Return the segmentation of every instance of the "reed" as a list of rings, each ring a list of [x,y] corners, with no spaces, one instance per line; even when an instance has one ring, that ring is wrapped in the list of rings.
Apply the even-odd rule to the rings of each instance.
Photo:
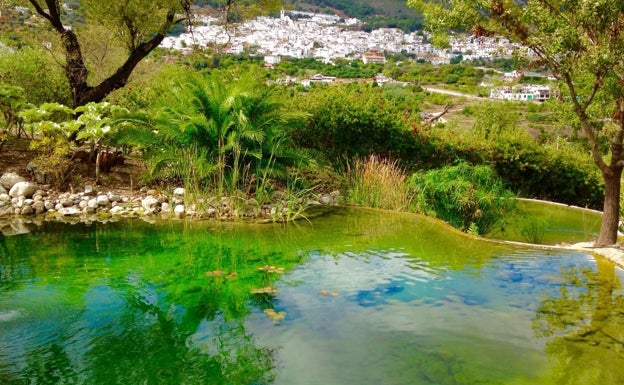
[[[397,162],[381,158],[376,155],[372,155],[365,159],[354,161],[347,171],[347,175],[350,187],[349,192],[349,203],[369,207],[395,210],[408,210],[412,198],[406,184],[406,174],[399,166]]]

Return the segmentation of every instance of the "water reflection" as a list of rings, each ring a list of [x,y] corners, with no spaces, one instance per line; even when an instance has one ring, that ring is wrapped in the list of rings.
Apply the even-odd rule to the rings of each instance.
[[[86,383],[91,384],[336,384],[533,384],[564,383],[574,376],[589,378],[590,370],[568,366],[598,356],[603,360],[595,378],[608,385],[619,373],[614,369],[608,378],[602,368],[621,362],[620,350],[621,342],[621,293],[619,271],[582,253],[552,252],[487,243],[463,236],[431,219],[412,215],[354,209],[293,226],[274,225],[260,226],[175,222],[148,224],[137,221],[71,226],[45,223],[30,235],[0,238],[0,384]],[[548,357],[558,361],[554,368]]]
[[[621,282],[612,263],[603,259],[597,259],[596,270],[586,267],[570,267],[562,271],[562,281],[558,295],[544,300],[539,307],[534,322],[534,328],[538,336],[548,337],[549,341],[546,346],[546,350],[555,363],[552,384],[624,384],[624,368],[621,364],[624,360],[624,293]]]

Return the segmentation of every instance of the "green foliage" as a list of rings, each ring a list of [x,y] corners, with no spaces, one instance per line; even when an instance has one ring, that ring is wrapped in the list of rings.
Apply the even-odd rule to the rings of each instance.
[[[27,48],[23,48],[12,53],[0,53],[0,83],[22,88],[24,92],[24,97],[27,102],[36,105],[53,102],[67,105],[71,105],[71,98],[69,86],[62,67],[45,50]]]
[[[489,150],[488,156],[497,172],[513,190],[524,196],[577,205],[584,207],[598,208],[602,205],[604,190],[604,183],[586,155],[582,155],[563,147],[558,149],[550,146],[541,146],[533,141],[510,137],[498,139]]]
[[[72,144],[70,137],[78,129],[78,125],[71,118],[72,110],[68,107],[54,103],[44,103],[40,107],[27,109],[20,112],[20,117],[24,119],[25,125],[38,139],[32,141],[30,147],[38,153],[33,160],[39,171],[43,175],[46,182],[57,188],[65,189],[69,183],[74,170],[70,157]]]
[[[310,113],[307,126],[290,132],[296,144],[300,146],[316,150],[334,165],[339,166],[349,159],[366,157],[372,154],[377,154],[387,158],[394,156],[401,158],[406,141],[411,134],[403,129],[403,122],[400,114],[392,103],[387,103],[383,96],[381,88],[373,88],[369,86],[350,85],[315,89],[304,95],[297,95],[296,105]]]
[[[409,181],[409,186],[413,190],[415,198],[415,209],[426,214],[433,215],[448,222],[453,226],[464,231],[470,230],[479,234],[485,234],[514,207],[514,195],[504,187],[502,180],[497,176],[493,169],[485,165],[477,166],[471,166],[465,163],[461,163],[455,166],[451,166],[436,170],[424,171],[414,174]]]
[[[8,133],[13,133],[19,136],[22,134],[23,128],[23,121],[19,114],[27,105],[24,95],[24,90],[20,87],[12,86],[0,83],[0,110],[4,119],[4,123],[3,128],[0,132],[0,141],[2,144],[6,141]],[[16,132],[12,132],[14,128]]]
[[[252,72],[239,79],[232,79],[227,73],[216,73],[206,76],[189,76],[185,82],[169,83],[169,92],[154,104],[154,108],[149,114],[137,115],[127,118],[126,122],[134,125],[133,129],[124,129],[119,136],[120,142],[140,147],[150,165],[150,179],[167,179],[189,183],[196,187],[213,189],[222,194],[226,192],[233,193],[240,189],[248,192],[268,178],[279,176],[280,171],[287,172],[285,168],[305,159],[301,152],[292,150],[283,131],[301,121],[301,115],[289,113],[283,110],[275,88],[267,87]]]
[[[520,233],[524,238],[527,242],[535,244],[540,244],[544,237],[546,230],[547,223],[544,219],[526,218],[520,226]]]

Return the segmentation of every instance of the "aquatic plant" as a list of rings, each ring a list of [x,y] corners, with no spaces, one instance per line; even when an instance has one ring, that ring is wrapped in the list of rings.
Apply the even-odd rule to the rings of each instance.
[[[426,214],[435,216],[448,222],[453,226],[462,230],[482,235],[488,233],[494,224],[504,217],[513,207],[515,203],[513,193],[505,188],[502,181],[490,167],[485,165],[473,166],[466,163],[461,163],[457,165],[413,174],[408,184],[415,197],[412,209]]]
[[[406,174],[399,166],[397,162],[382,158],[376,155],[371,155],[363,160],[358,159],[354,161],[347,173],[350,187],[349,190],[349,203],[370,207],[397,210],[405,210],[409,207],[412,197],[405,183],[406,178]]]

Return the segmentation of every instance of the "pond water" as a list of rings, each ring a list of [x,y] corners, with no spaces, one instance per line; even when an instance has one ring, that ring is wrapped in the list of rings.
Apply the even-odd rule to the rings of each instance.
[[[310,221],[287,225],[260,225],[166,222],[151,224],[138,220],[74,225],[45,223],[30,234],[0,238],[0,384],[359,384],[624,384],[624,292],[621,285],[624,274],[609,262],[585,253],[510,246],[472,239],[426,217],[370,210],[342,209]]]

